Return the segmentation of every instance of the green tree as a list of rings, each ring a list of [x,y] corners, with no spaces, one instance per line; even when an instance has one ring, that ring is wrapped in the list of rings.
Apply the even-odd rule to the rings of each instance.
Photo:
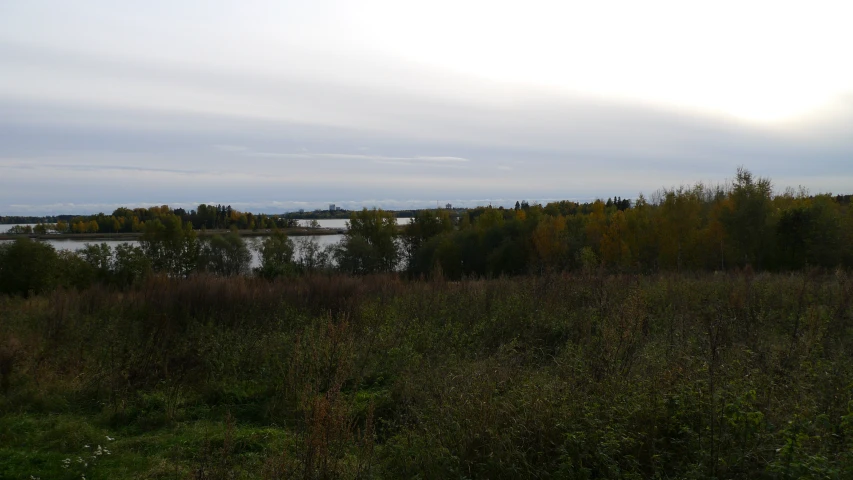
[[[566,220],[562,215],[555,216],[545,215],[537,224],[532,234],[533,249],[535,257],[535,266],[540,272],[545,271],[562,269],[566,265],[568,254],[568,243],[566,240]]]
[[[12,243],[0,245],[0,292],[10,294],[18,294],[26,296],[32,293],[38,294],[53,289],[59,276],[57,271],[58,259],[56,250],[49,244],[33,241],[25,237],[17,239]]]
[[[377,209],[369,210],[365,208],[360,212],[353,212],[348,223],[348,229],[343,239],[336,249],[335,256],[339,266],[345,271],[362,274],[388,271],[392,271],[396,268],[400,257],[397,242],[398,230],[393,213]]]
[[[276,230],[262,241],[260,245],[259,250],[261,265],[256,270],[259,275],[266,278],[274,278],[280,276],[291,274],[294,270],[293,264],[294,244],[285,233]]]
[[[199,260],[199,267],[206,271],[225,276],[232,276],[244,274],[249,271],[252,255],[246,243],[235,230],[225,235],[214,235],[203,243]]]
[[[144,223],[143,235],[140,241],[141,246],[150,260],[154,270],[161,271],[173,276],[187,276],[196,268],[200,252],[200,244],[190,222],[183,224],[180,218],[173,214],[166,214]]]
[[[333,251],[333,255],[339,269],[348,273],[361,275],[386,271],[378,250],[364,236],[348,234],[336,246]]]
[[[89,244],[87,243],[79,253],[82,259],[86,261],[93,269],[98,280],[103,282],[107,282],[111,280],[113,265],[113,256],[111,248],[105,243],[97,244]]]
[[[480,229],[483,230],[489,229],[493,227],[499,227],[503,225],[504,221],[504,217],[503,212],[499,209],[488,207],[477,218],[476,226]]]
[[[151,274],[152,270],[151,260],[146,256],[144,250],[140,247],[127,243],[123,243],[116,246],[114,252],[113,275],[115,283],[121,286],[127,286],[135,284],[144,280]]]
[[[423,246],[426,241],[433,237],[453,230],[453,225],[448,212],[445,210],[421,210],[416,214],[404,228],[401,237],[403,250],[407,264],[407,268],[411,269],[413,262],[418,250]]]
[[[742,167],[738,170],[729,195],[729,208],[725,210],[721,216],[728,238],[730,238],[742,264],[752,264],[756,267],[760,267],[769,250],[772,233],[770,222],[772,185],[769,179],[763,178],[755,178],[751,172]]]
[[[68,288],[84,289],[89,287],[99,278],[99,272],[77,252],[66,250],[61,250],[57,252],[56,274],[56,285]]]
[[[796,205],[781,212],[776,227],[777,251],[781,266],[790,269],[797,269],[808,265],[830,267],[840,264],[843,259],[843,233],[842,229],[843,221],[839,208],[830,195],[820,195],[812,198],[803,199]]]
[[[702,185],[697,185],[692,188],[681,187],[673,190],[663,190],[663,200],[658,209],[658,231],[659,261],[661,266],[668,269],[680,270],[685,266],[694,266],[698,261],[693,254],[702,225]]]
[[[302,272],[313,272],[326,269],[330,267],[330,261],[333,254],[329,247],[323,248],[315,238],[311,237],[302,237],[295,241],[296,260],[297,264]]]

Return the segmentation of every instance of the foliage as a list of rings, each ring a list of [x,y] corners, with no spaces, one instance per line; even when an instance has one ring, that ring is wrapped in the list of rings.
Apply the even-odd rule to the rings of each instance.
[[[418,252],[429,239],[440,234],[449,232],[453,230],[453,224],[449,214],[446,210],[421,210],[415,215],[405,227],[402,234],[402,244],[403,254],[409,267],[411,268]]]
[[[204,240],[200,249],[199,260],[199,270],[225,276],[243,275],[249,273],[252,254],[246,243],[238,233],[233,231],[223,236],[218,234]]]
[[[811,195],[803,188],[774,195],[772,182],[740,167],[731,183],[713,186],[701,184],[664,189],[631,202],[619,197],[585,203],[558,201],[543,206],[520,200],[513,209],[482,207],[466,210],[417,210],[407,226],[397,227],[393,213],[375,209],[350,212],[349,228],[339,244],[321,249],[318,243],[307,239],[291,247],[274,233],[258,252],[262,260],[267,249],[269,259],[254,273],[270,278],[285,275],[334,270],[361,275],[404,270],[412,278],[436,275],[454,280],[465,278],[601,270],[626,273],[729,271],[746,268],[756,271],[791,271],[815,267],[829,269],[853,267],[853,211],[849,196]],[[196,228],[275,228],[281,219],[239,212],[229,207],[202,205],[189,212],[164,206],[141,209],[119,208],[109,216],[101,214],[89,217],[55,218],[56,224],[43,223],[36,226],[37,231],[142,232],[142,249],[153,270],[175,277],[201,272],[229,275],[249,273],[247,248],[236,234],[198,240]],[[92,247],[81,253],[95,271],[86,273],[73,256],[64,255],[55,271],[75,278],[42,282],[45,289],[55,285],[85,286],[87,282],[128,284],[133,279],[117,280],[108,275],[106,252],[100,247]],[[138,264],[132,278],[145,277],[146,266]],[[28,225],[20,230],[33,231]]]
[[[334,251],[334,246],[321,247],[319,243],[315,238],[306,237],[296,239],[293,251],[297,254],[296,259],[296,263],[300,271],[306,274],[316,273],[331,268],[331,261]]]
[[[454,282],[405,281],[394,275],[372,276],[313,275],[272,280],[235,276],[151,277],[122,290],[93,287],[0,298],[0,477],[9,478],[248,478],[850,478],[853,435],[853,367],[850,363],[853,328],[853,279],[841,270],[835,273],[610,275],[595,267],[584,274],[552,274]]]
[[[145,224],[144,233],[140,241],[143,250],[151,261],[153,269],[174,276],[187,276],[196,268],[201,248],[197,240],[197,235],[190,223],[183,224],[178,216],[172,214],[158,218]]]
[[[261,242],[259,250],[261,264],[257,271],[260,276],[267,278],[273,278],[290,274],[294,272],[293,260],[294,248],[293,242],[283,232],[275,231],[271,235],[267,237]]]
[[[127,243],[123,243],[116,246],[114,253],[112,265],[112,276],[115,283],[120,286],[127,286],[139,283],[143,281],[151,274],[152,270],[151,260],[146,256],[144,251],[141,247],[132,245]]]
[[[54,248],[47,244],[33,241],[28,238],[20,238],[9,244],[0,244],[0,293],[27,295],[31,293],[36,294],[47,291],[54,287],[57,282],[57,271],[58,257]]]
[[[399,251],[397,243],[398,230],[393,213],[377,209],[370,210],[364,209],[360,212],[353,212],[348,223],[348,228],[343,239],[335,250],[334,255],[339,268],[346,272],[357,274],[365,274],[394,271],[399,261]]]

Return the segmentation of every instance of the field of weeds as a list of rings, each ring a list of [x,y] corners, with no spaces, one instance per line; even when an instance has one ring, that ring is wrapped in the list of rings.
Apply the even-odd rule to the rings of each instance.
[[[80,479],[149,478],[572,478],[853,478],[853,278],[844,272],[765,274],[628,276],[588,274],[518,277],[509,279],[417,282],[390,275],[361,277],[319,275],[271,282],[256,278],[197,276],[182,280],[156,276],[130,289],[60,290],[28,298],[0,297],[0,478]]]

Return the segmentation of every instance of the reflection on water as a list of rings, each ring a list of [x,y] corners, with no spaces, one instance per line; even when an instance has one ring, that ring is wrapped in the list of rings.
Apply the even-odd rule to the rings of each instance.
[[[321,227],[326,228],[346,229],[347,225],[348,219],[319,219],[318,222]],[[409,222],[409,218],[395,218],[396,223],[399,225],[405,225]],[[299,226],[308,226],[311,220],[299,220]]]
[[[139,242],[135,240],[100,240],[52,239],[39,240],[51,245],[58,250],[64,250],[77,251],[83,249],[86,244],[98,244],[105,243],[113,249],[118,245],[125,243],[133,245],[139,245]],[[295,242],[301,239],[315,240],[323,249],[328,245],[338,243],[343,237],[343,235],[318,235],[314,236],[295,236],[290,238]],[[260,265],[260,258],[256,247],[255,246],[261,242],[264,237],[251,237],[245,239],[252,252],[252,258],[251,267],[254,268]],[[12,242],[10,240],[0,240],[0,243]]]
[[[105,243],[114,249],[118,244],[127,243],[134,245],[139,245],[139,242],[134,240],[108,240],[100,239],[96,240],[90,239],[85,240],[69,239],[43,239],[42,241],[52,245],[58,250],[66,250],[77,251],[83,249],[86,244],[98,244]],[[336,235],[317,235],[296,237],[296,236],[290,238],[295,241],[301,238],[311,239],[316,240],[319,245],[324,248],[328,245],[337,243],[342,239],[343,235],[338,234]],[[346,229],[347,225],[348,219],[319,219],[318,222],[322,228]],[[258,252],[256,248],[252,248],[252,268],[259,266],[260,261]],[[250,237],[245,239],[249,245],[253,246],[260,242],[263,237]],[[0,227],[0,233],[6,232],[16,225],[14,224],[2,224]],[[408,223],[409,219],[405,218],[396,218],[397,223],[402,225]],[[310,220],[299,220],[300,226],[307,226]],[[0,240],[0,243],[10,242],[12,240]],[[20,224],[34,226],[37,224]]]
[[[318,222],[322,228],[346,229],[346,225],[349,220],[347,219],[319,219]],[[33,227],[37,224],[0,224],[0,233],[5,233],[17,225],[25,226],[28,225]],[[397,218],[396,220],[399,225],[404,225],[408,223],[409,219],[407,218]],[[300,226],[306,226],[309,224],[310,220],[298,220]]]

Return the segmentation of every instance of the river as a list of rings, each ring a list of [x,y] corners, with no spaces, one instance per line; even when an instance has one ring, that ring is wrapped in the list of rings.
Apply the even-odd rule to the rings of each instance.
[[[135,240],[85,240],[69,239],[49,239],[39,240],[54,246],[58,250],[68,250],[75,251],[83,249],[86,244],[96,244],[105,243],[112,248],[123,243],[127,243],[138,246],[139,242]],[[292,240],[297,241],[300,239],[312,239],[317,241],[321,247],[337,243],[342,239],[343,235],[319,235],[292,237]],[[318,221],[321,227],[326,228],[345,229],[348,219],[322,219]],[[252,248],[252,268],[259,266],[260,262],[259,255],[256,248]],[[0,224],[0,233],[4,233],[16,225],[11,224]],[[261,241],[263,237],[254,237],[252,238],[247,238],[247,242],[251,247],[257,242]],[[299,220],[300,226],[308,224],[309,220]],[[407,219],[396,219],[401,224],[409,221]],[[12,240],[0,240],[0,243],[10,242]]]

